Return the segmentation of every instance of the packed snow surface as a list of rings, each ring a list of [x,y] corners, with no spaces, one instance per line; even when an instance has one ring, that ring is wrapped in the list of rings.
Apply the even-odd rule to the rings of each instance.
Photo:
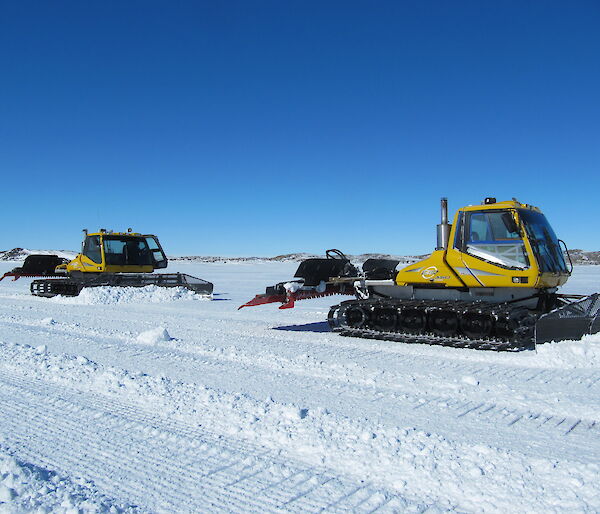
[[[291,278],[298,264],[271,262],[206,263],[176,262],[169,267],[215,283],[214,299],[200,301],[186,290],[98,288],[84,291],[80,297],[46,299],[29,296],[27,279],[0,283],[0,512],[374,512],[600,512],[600,334],[582,340],[540,345],[535,352],[501,353],[339,337],[329,332],[325,321],[329,305],[346,298],[332,297],[298,303],[296,309],[281,311],[274,305],[236,310],[266,286]],[[600,266],[577,267],[564,292],[588,294],[600,290]],[[16,263],[0,263],[0,273],[12,268]]]
[[[54,472],[18,460],[11,456],[0,444],[0,512],[7,513],[15,513],[32,511],[37,512],[134,512],[139,511],[135,507],[119,503],[100,494],[93,485],[82,478],[74,480],[60,476]]]

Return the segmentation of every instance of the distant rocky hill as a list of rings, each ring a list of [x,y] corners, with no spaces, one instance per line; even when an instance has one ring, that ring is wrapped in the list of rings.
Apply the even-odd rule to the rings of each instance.
[[[169,257],[170,260],[205,262],[236,262],[259,261],[297,262],[310,258],[323,257],[323,255],[318,255],[306,253],[292,253],[270,257],[230,257],[208,256],[183,256]],[[370,254],[348,255],[348,257],[351,261],[361,263],[365,261],[369,258],[376,258],[395,259],[407,264],[421,260],[430,254],[407,256],[403,256],[384,254]],[[600,265],[600,251],[584,251],[580,249],[570,249],[569,252],[574,265]]]
[[[170,256],[169,259],[175,261],[181,261],[204,262],[210,263],[219,262],[263,262],[267,261],[284,262],[299,262],[305,259],[312,258],[323,257],[323,255],[318,255],[306,253],[292,253],[270,257],[233,257],[211,256]],[[0,261],[23,261],[28,255],[35,254],[55,254],[65,258],[71,259],[75,257],[76,252],[65,250],[33,250],[21,248],[13,248],[12,250],[0,251]],[[600,251],[584,251],[580,249],[570,249],[569,251],[574,265],[600,265]],[[370,258],[378,258],[395,259],[407,264],[421,260],[428,255],[402,256],[383,254],[370,254],[347,255],[353,262],[361,263]]]
[[[316,257],[318,256],[306,253],[295,253],[293,254],[281,255],[273,257],[257,257],[253,256],[249,257],[234,257],[212,256],[168,256],[169,260],[178,261],[210,262],[208,263],[219,262],[242,262],[265,261],[271,261],[288,262],[300,261],[309,258]]]
[[[569,253],[574,264],[579,265],[596,265],[600,264],[600,251],[584,251],[580,249],[570,249]]]
[[[77,254],[77,252],[65,250],[35,250],[20,248],[13,248],[12,250],[0,251],[0,261],[23,261],[29,255],[35,254],[52,255],[57,255],[60,257],[70,259],[74,258]]]
[[[212,262],[299,262],[306,259],[313,258],[322,258],[325,256],[306,253],[293,253],[269,257],[230,257],[208,256],[185,256],[169,257],[170,260],[179,261]],[[352,262],[363,262],[370,258],[395,259],[407,264],[419,260],[422,256],[393,256],[385,254],[361,254],[357,255],[346,255]]]

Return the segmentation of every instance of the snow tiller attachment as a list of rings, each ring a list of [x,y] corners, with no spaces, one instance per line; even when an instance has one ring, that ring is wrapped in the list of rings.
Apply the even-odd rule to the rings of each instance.
[[[360,274],[357,269],[341,251],[334,249],[326,250],[326,258],[311,258],[301,262],[294,276],[295,280],[280,283],[266,288],[265,294],[260,294],[239,308],[261,305],[271,303],[281,303],[280,309],[286,309],[293,308],[296,301],[340,294],[353,296],[356,294],[354,283]],[[390,261],[378,259],[369,259],[363,267],[376,271],[382,267],[380,262],[378,267],[373,261],[385,261],[393,270],[399,261]]]
[[[293,307],[296,300],[339,294],[352,295],[356,297],[331,308],[327,321],[333,331],[348,336],[494,350],[519,350],[533,347],[537,343],[574,339],[600,331],[600,301],[598,293],[587,297],[557,294],[558,288],[568,280],[573,268],[565,243],[557,238],[543,213],[538,208],[516,201],[496,202],[496,198],[486,198],[482,204],[459,209],[452,224],[448,223],[447,200],[443,198],[441,204],[441,222],[437,227],[437,248],[429,257],[397,270],[399,261],[390,259],[368,259],[360,272],[340,251],[327,251],[327,259],[309,259],[300,264],[294,280],[277,284],[241,307],[280,302],[282,309]]]
[[[1,280],[7,277],[13,277],[13,281],[23,277],[52,276],[64,276],[64,273],[57,273],[56,267],[67,264],[68,260],[55,255],[37,254],[33,254],[26,257],[22,267],[17,267],[10,271],[5,273],[0,279]]]

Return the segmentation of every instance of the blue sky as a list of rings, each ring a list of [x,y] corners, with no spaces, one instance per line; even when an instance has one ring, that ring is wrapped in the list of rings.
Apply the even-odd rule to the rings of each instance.
[[[269,255],[337,247],[347,252],[426,253],[434,248],[440,196],[449,196],[450,211],[492,196],[540,205],[563,240],[572,248],[600,249],[598,222],[600,177],[600,3],[592,1],[415,2],[232,1],[228,2],[0,2],[0,168],[3,180],[0,250],[14,247],[78,249],[82,228],[128,228],[158,234],[168,254]]]

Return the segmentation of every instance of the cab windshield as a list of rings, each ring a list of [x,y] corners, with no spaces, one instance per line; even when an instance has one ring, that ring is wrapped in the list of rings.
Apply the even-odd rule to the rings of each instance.
[[[567,266],[562,252],[559,245],[559,241],[546,218],[542,213],[530,210],[522,209],[518,209],[519,217],[525,228],[530,241],[539,266],[542,272],[555,272],[568,273]]]
[[[152,265],[152,256],[146,240],[142,237],[134,237],[104,236],[103,239],[105,261],[107,265],[126,266],[145,266]]]

